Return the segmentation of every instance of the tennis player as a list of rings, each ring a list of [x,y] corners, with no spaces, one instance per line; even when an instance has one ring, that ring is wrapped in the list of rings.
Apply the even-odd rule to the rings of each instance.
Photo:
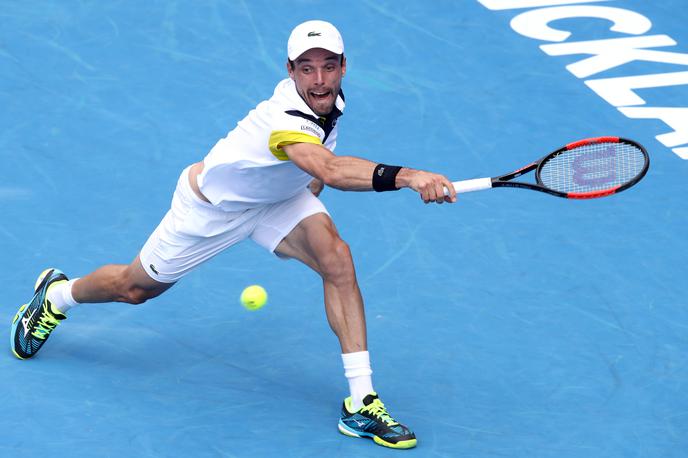
[[[338,133],[337,122],[345,106],[341,83],[346,71],[343,40],[334,25],[323,21],[309,21],[296,26],[288,40],[287,78],[278,83],[271,98],[260,103],[224,138],[215,145],[203,160],[184,169],[179,178],[169,210],[130,265],[106,265],[83,277],[70,280],[58,269],[46,269],[38,278],[32,300],[20,308],[12,322],[11,343],[14,354],[23,360],[34,356],[70,309],[82,303],[122,302],[140,304],[161,294],[202,263],[236,243],[249,239],[281,257],[298,259],[322,276],[327,319],[340,342],[344,371],[350,385],[350,395],[344,401],[338,427],[343,434],[355,437],[370,437],[378,444],[394,448],[410,448],[416,446],[416,438],[409,428],[393,419],[373,389],[363,304],[349,247],[341,238],[324,205],[318,197],[324,186],[351,191],[391,191],[408,187],[419,193],[424,202],[455,202],[456,196],[451,182],[443,175],[402,167],[375,163],[355,157],[333,155]],[[444,186],[451,191],[445,197]]]

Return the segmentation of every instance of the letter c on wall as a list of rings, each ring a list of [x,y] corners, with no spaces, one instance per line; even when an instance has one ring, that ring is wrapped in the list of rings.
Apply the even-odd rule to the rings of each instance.
[[[620,8],[601,6],[582,6],[566,6],[545,8],[527,11],[514,17],[511,22],[512,29],[523,36],[544,41],[559,42],[565,41],[572,33],[550,27],[549,23],[555,20],[571,18],[588,17],[606,19],[612,22],[611,31],[628,34],[639,35],[649,31],[652,25],[651,21],[641,14]]]

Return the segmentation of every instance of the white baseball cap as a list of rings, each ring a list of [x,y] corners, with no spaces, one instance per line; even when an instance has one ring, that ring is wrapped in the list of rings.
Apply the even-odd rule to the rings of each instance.
[[[344,46],[342,38],[335,26],[328,22],[319,20],[310,20],[302,23],[295,27],[291,33],[288,42],[288,58],[292,61],[296,59],[302,54],[307,51],[314,48],[322,48],[337,54],[343,54],[344,50]]]

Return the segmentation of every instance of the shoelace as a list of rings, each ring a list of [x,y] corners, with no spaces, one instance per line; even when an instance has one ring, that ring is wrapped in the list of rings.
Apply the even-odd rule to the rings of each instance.
[[[47,309],[43,309],[40,317],[37,323],[37,328],[32,332],[32,336],[36,338],[44,340],[52,331],[59,323],[59,320],[54,317]]]
[[[379,399],[375,399],[372,403],[362,409],[367,411],[384,422],[389,426],[393,426],[398,424],[388,413],[384,405]]]

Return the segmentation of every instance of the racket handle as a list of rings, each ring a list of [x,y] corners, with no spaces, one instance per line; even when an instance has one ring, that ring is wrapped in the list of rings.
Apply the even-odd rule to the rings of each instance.
[[[488,189],[492,188],[492,179],[488,177],[486,178],[481,178],[468,180],[464,180],[453,182],[452,183],[457,193],[462,193]],[[445,195],[448,195],[448,191],[445,187]]]

